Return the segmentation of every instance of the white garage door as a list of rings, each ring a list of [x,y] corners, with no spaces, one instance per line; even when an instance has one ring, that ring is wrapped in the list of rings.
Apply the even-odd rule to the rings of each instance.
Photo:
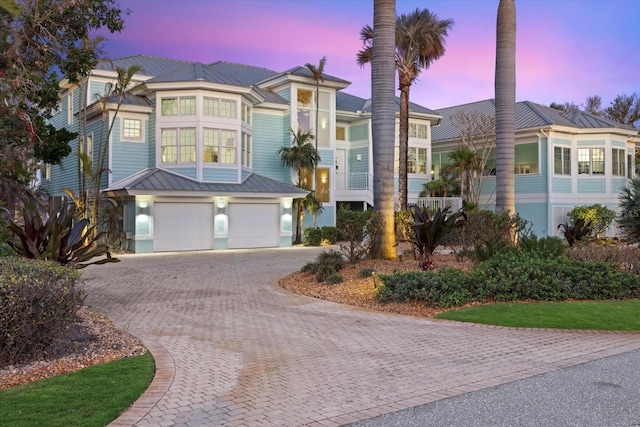
[[[204,250],[213,249],[213,204],[209,203],[155,203],[153,215],[154,221],[154,252],[171,251]]]
[[[230,203],[228,207],[229,217],[228,248],[246,248],[275,247],[279,246],[280,225],[279,220],[279,213],[280,209],[279,204],[259,204],[251,203],[247,204],[237,203]]]

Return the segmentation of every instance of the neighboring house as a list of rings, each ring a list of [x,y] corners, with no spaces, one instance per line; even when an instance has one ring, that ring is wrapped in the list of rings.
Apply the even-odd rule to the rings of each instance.
[[[222,61],[209,64],[138,55],[100,63],[86,80],[75,85],[62,81],[61,107],[52,120],[53,125],[78,131],[83,119],[82,110],[87,112],[87,148],[81,149],[95,161],[106,135],[102,129],[114,120],[115,103],[108,104],[108,115],[92,101],[116,78],[115,69],[137,65],[143,70],[134,77],[133,85],[142,85],[126,98],[117,115],[109,141],[107,166],[102,192],[121,208],[122,230],[128,241],[128,247],[137,253],[169,251],[291,246],[295,228],[292,199],[304,197],[308,192],[291,185],[296,179],[294,171],[283,166],[277,150],[292,143],[290,129],[311,130],[316,137],[321,160],[315,176],[304,177],[310,185],[316,180],[317,196],[323,203],[324,209],[317,219],[317,226],[334,225],[338,203],[345,203],[361,208],[372,205],[372,164],[370,101],[341,92],[350,82],[325,74],[320,85],[316,110],[316,83],[307,67],[298,67],[282,72]],[[410,165],[410,182],[418,189],[427,177],[430,126],[438,122],[439,116],[430,110],[412,103],[412,135],[410,152],[416,156]],[[47,166],[42,186],[53,196],[62,196],[65,188],[78,192],[81,164],[77,155],[79,148],[76,140],[72,153],[59,165]],[[305,226],[311,225],[311,215],[306,215]],[[318,111],[318,130],[314,129]]]
[[[557,226],[567,220],[566,214],[576,206],[599,203],[617,212],[620,189],[634,176],[636,147],[640,142],[638,130],[595,115],[580,111],[564,112],[531,102],[525,101],[516,103],[515,183],[516,210],[521,217],[531,222],[536,236],[558,235]],[[495,116],[495,104],[492,99],[436,110],[442,117],[440,125],[432,129],[432,162],[435,178],[439,176],[440,168],[448,162],[447,153],[460,143],[459,131],[451,120],[461,111],[491,116]],[[487,166],[485,183],[483,187],[481,203],[482,207],[493,209],[495,202],[495,184],[494,153]],[[609,233],[616,234],[615,226]]]
[[[325,210],[317,216],[317,226],[335,225],[337,207],[343,203],[359,210],[373,205],[372,175],[371,101],[342,92],[351,83],[324,73],[316,103],[316,83],[307,67],[296,67],[283,72],[227,62],[201,63],[140,55],[101,62],[86,80],[79,84],[61,83],[61,105],[51,124],[78,132],[83,119],[82,110],[87,112],[87,146],[82,150],[95,161],[105,139],[104,126],[113,122],[102,192],[119,207],[128,248],[137,253],[170,251],[292,246],[295,225],[292,201],[308,193],[292,185],[297,179],[294,171],[283,166],[277,150],[292,143],[290,129],[310,130],[316,136],[320,159],[316,175],[303,177],[309,185],[314,183]],[[523,217],[533,221],[537,235],[554,234],[557,222],[573,205],[598,202],[615,208],[618,190],[631,175],[638,133],[632,129],[582,112],[570,117],[542,106],[526,102],[518,104],[516,164],[517,209]],[[459,140],[449,118],[459,108],[475,108],[493,114],[492,100],[435,111],[410,103],[408,178],[408,200],[415,203],[426,182],[437,177],[446,155]],[[62,196],[65,188],[78,192],[81,175],[77,141],[72,144],[72,153],[59,165],[47,165],[41,184],[53,196]],[[107,103],[108,115],[94,101],[116,77],[115,67],[128,68],[134,64],[143,68],[132,81],[140,87],[127,96],[114,122],[115,103]],[[490,206],[494,183],[488,180],[484,202]],[[312,216],[306,214],[303,226],[312,226]]]

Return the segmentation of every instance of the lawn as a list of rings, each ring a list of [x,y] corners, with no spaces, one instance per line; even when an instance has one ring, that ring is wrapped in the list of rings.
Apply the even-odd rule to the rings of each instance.
[[[438,314],[435,318],[502,326],[517,327],[592,330],[621,331],[640,331],[640,300],[613,300],[609,301],[536,302],[524,303],[504,303],[474,306],[451,310]]]
[[[0,390],[0,424],[14,427],[29,426],[73,426],[77,427],[106,426],[123,412],[142,395],[152,381],[155,369],[154,361],[150,353],[140,355],[86,368],[78,371],[6,389]]]

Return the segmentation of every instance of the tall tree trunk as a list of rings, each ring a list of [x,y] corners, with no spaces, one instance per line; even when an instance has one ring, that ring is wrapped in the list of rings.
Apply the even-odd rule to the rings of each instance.
[[[373,256],[377,259],[396,259],[397,255],[394,225],[394,177],[395,101],[395,29],[396,20],[395,0],[374,0],[374,32],[371,67],[372,93],[372,123],[374,194],[374,207],[381,215],[382,227],[376,239]]]
[[[403,77],[399,75],[400,83],[400,103],[399,126],[399,161],[398,184],[398,202],[400,210],[406,210],[408,202],[408,139],[409,117],[409,94],[411,82],[406,83],[402,82]]]
[[[496,120],[495,124],[496,134],[496,212],[507,211],[515,215],[514,165],[515,147],[515,108],[516,74],[515,64],[516,26],[515,0],[500,0],[497,17],[496,46],[495,97],[495,104]]]

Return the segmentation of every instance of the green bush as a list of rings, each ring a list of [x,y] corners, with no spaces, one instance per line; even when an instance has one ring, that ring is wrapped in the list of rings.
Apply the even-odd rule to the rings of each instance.
[[[431,306],[444,307],[457,306],[473,302],[533,300],[558,301],[574,299],[579,300],[624,299],[640,297],[640,277],[626,272],[621,272],[607,263],[597,262],[575,261],[566,257],[537,251],[521,252],[516,248],[511,248],[479,264],[466,274],[456,269],[446,268],[436,272],[419,272],[395,273],[391,275],[380,275],[384,285],[378,291],[377,297],[381,302],[398,301],[421,301]]]
[[[337,226],[339,235],[347,242],[340,246],[348,261],[354,264],[361,259],[369,256],[380,227],[380,217],[378,212],[372,210],[360,211],[354,211],[343,207],[338,210],[337,217]]]
[[[338,250],[327,250],[318,255],[315,262],[309,262],[302,267],[301,272],[314,274],[317,281],[322,282],[326,281],[329,277],[335,274],[343,268],[345,263],[343,256]]]
[[[332,245],[336,243],[338,239],[338,231],[337,227],[331,226],[323,226],[321,229],[321,235],[322,241]]]
[[[571,259],[582,261],[597,262],[605,262],[611,265],[615,268],[621,271],[640,275],[640,248],[636,247],[632,247],[625,245],[610,245],[589,244],[585,245],[574,246],[570,249],[566,251],[566,255]]]
[[[0,258],[0,366],[27,361],[31,358],[43,354],[52,343],[63,338],[66,326],[74,321],[77,310],[82,306],[85,296],[84,288],[76,284],[80,274],[72,269],[44,261],[29,260],[17,257]]]
[[[304,233],[303,241],[305,246],[320,246],[322,241],[321,229],[317,227],[310,227],[304,229]]]
[[[547,236],[539,239],[534,233],[530,233],[520,237],[518,241],[518,247],[521,252],[540,252],[552,256],[561,256],[565,251],[566,247],[560,238],[553,236]]]
[[[333,273],[327,278],[325,282],[329,285],[334,285],[342,282],[343,281],[343,277],[340,275],[336,273]]]
[[[359,271],[357,275],[358,278],[363,278],[370,277],[374,274],[375,270],[371,268],[366,268],[359,270]]]
[[[631,180],[627,186],[623,187],[619,196],[620,206],[620,213],[617,222],[619,227],[625,231],[628,240],[633,243],[637,243],[640,242],[640,176],[636,176]]]
[[[567,215],[570,219],[575,220],[581,219],[590,225],[591,230],[590,235],[592,237],[599,238],[605,236],[608,229],[616,218],[616,213],[612,210],[600,204],[591,204],[593,205],[578,206],[572,209]]]

